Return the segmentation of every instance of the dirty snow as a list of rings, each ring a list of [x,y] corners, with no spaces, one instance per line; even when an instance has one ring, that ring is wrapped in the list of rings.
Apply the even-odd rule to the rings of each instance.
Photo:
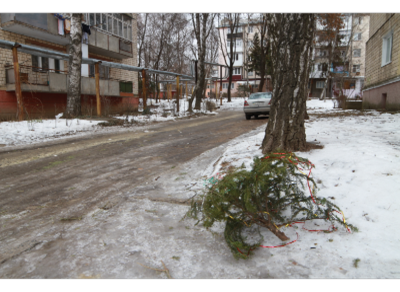
[[[359,116],[335,117],[318,117],[311,114],[336,111],[331,100],[322,101],[314,100],[306,102],[311,119],[306,122],[307,140],[324,145],[323,149],[295,154],[308,159],[317,166],[312,173],[315,181],[319,181],[317,195],[321,197],[334,197],[333,201],[343,210],[347,221],[359,228],[359,233],[349,234],[343,227],[333,233],[314,233],[292,227],[281,228],[292,240],[296,239],[296,231],[299,235],[299,241],[285,247],[268,250],[261,248],[255,253],[255,258],[263,253],[274,254],[268,260],[270,266],[285,264],[288,278],[302,278],[304,272],[311,278],[400,278],[400,255],[397,250],[400,243],[400,232],[396,232],[400,205],[399,188],[400,174],[400,115],[371,111]],[[265,127],[261,127],[250,137],[233,139],[218,159],[209,164],[202,174],[209,178],[223,172],[222,163],[238,167],[243,164],[250,170],[253,156],[262,156],[260,146],[264,137]],[[268,231],[264,236],[264,245],[280,245],[281,241]],[[320,222],[309,223],[306,228],[322,229],[314,225]],[[353,263],[359,258],[358,269]]]
[[[15,259],[20,275],[28,276],[35,269],[34,262],[45,262],[53,265],[38,265],[46,272],[35,277],[66,277],[69,270],[69,277],[135,278],[166,278],[165,274],[139,267],[138,262],[152,267],[161,268],[160,260],[164,261],[174,278],[377,278],[400,278],[400,255],[397,250],[400,243],[400,233],[396,231],[400,206],[399,189],[400,163],[400,116],[373,111],[357,116],[319,116],[315,114],[337,112],[330,100],[322,101],[312,100],[307,102],[310,120],[306,121],[307,140],[324,145],[323,149],[296,154],[314,162],[313,177],[318,183],[318,197],[334,197],[333,201],[343,210],[347,221],[359,228],[360,232],[351,234],[341,227],[334,233],[313,233],[297,228],[282,228],[293,241],[299,235],[297,242],[282,248],[268,249],[259,248],[249,260],[235,260],[224,242],[222,224],[215,227],[212,234],[200,226],[194,226],[195,220],[179,221],[188,209],[186,205],[166,203],[135,198],[142,195],[155,198],[161,192],[164,198],[189,198],[204,188],[207,179],[222,171],[222,162],[228,162],[234,166],[244,165],[249,169],[254,156],[261,156],[260,146],[264,135],[265,125],[218,147],[206,152],[187,163],[172,169],[163,177],[146,182],[132,193],[117,195],[124,203],[109,211],[101,210],[66,228],[64,247],[47,251],[47,257],[42,259],[41,246]],[[280,245],[281,241],[269,232],[265,230],[263,245]],[[221,107],[240,111],[243,102],[238,99],[234,103]],[[89,259],[94,262],[86,270],[82,263]],[[2,265],[2,272],[11,267],[11,261]],[[358,268],[354,267],[354,261],[358,259]],[[4,123],[0,123],[2,134],[4,129]],[[61,269],[52,269],[60,264]],[[78,227],[82,232],[76,233]]]

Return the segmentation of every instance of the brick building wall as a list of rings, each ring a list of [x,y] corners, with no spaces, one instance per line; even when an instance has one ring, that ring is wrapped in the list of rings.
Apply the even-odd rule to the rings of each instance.
[[[42,40],[6,31],[0,28],[0,39],[30,45],[31,46],[33,41],[35,46],[42,46],[52,50],[56,50],[67,54],[66,46],[59,45]],[[93,58],[106,59],[112,62],[120,63],[135,66],[137,66],[137,14],[132,13],[132,49],[133,57],[121,60],[110,58],[99,55],[91,54],[89,49],[89,53]],[[138,95],[138,73],[136,72],[112,68],[110,68],[110,77],[115,79],[129,81],[133,81],[133,94]],[[6,78],[5,65],[12,65],[13,63],[12,50],[0,48],[0,90],[6,90]],[[19,52],[18,53],[19,64],[23,65],[32,66],[32,59],[30,54]],[[64,60],[64,70],[68,72],[68,62]],[[1,15],[0,17],[0,24],[1,22]]]
[[[352,56],[351,61],[350,68],[350,75],[354,77],[355,76],[365,76],[365,72],[366,64],[365,62],[366,58],[366,43],[369,39],[370,17],[369,15],[361,15],[355,14],[355,19],[353,19],[353,35],[357,33],[361,33],[361,40],[352,40],[351,43],[352,50],[359,49],[362,51],[360,57],[356,57]],[[359,74],[353,73],[353,65],[360,65],[360,70]],[[355,21],[358,17],[362,17],[361,24],[357,24]],[[354,52],[349,52],[352,54]]]
[[[389,80],[400,76],[400,14],[392,14],[389,18],[387,14],[371,14],[370,38],[367,43],[366,66],[366,79],[365,88],[372,87]],[[393,30],[392,59],[391,63],[381,67],[382,53],[382,37],[391,30]]]
[[[367,43],[366,64],[366,78],[364,90],[364,108],[375,108],[384,107],[388,109],[400,109],[400,14],[371,14],[370,38]],[[382,51],[383,37],[391,30],[393,31],[392,48],[391,54],[392,54],[391,62],[382,67]]]

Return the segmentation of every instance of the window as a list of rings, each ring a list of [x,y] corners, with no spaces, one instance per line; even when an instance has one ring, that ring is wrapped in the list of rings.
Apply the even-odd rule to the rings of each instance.
[[[54,61],[54,68],[56,73],[61,73],[59,72],[60,70],[60,60],[56,59]]]
[[[361,49],[354,49],[353,52],[353,57],[361,57]]]
[[[32,70],[35,72],[39,72],[42,70],[48,70],[49,68],[49,60],[48,58],[35,56],[32,55]]]
[[[362,24],[362,17],[355,17],[354,23],[356,24],[354,25]]]
[[[231,84],[231,89],[234,89],[234,83]]]
[[[98,29],[112,34],[131,41],[132,39],[132,21],[130,17],[124,14],[116,13],[90,13],[85,15],[86,20],[87,19],[90,26],[94,26]]]
[[[318,71],[327,71],[327,64],[325,63],[320,63],[317,65]]]
[[[326,51],[322,50],[319,51],[319,56],[322,57],[326,56]]]
[[[38,58],[40,57],[34,56],[32,54],[31,58],[32,56],[32,68],[33,66],[32,70],[35,72],[38,72],[39,70],[39,63]]]
[[[233,68],[233,75],[240,75],[241,73],[241,67],[236,67],[238,68]]]
[[[237,47],[241,47],[242,45],[242,40],[241,39],[237,39],[236,41],[236,45]]]
[[[341,56],[344,57],[345,57],[346,53],[346,51],[342,50],[341,52]]]
[[[249,33],[253,33],[253,26],[248,26],[248,31]]]
[[[393,32],[391,31],[385,35],[382,40],[382,66],[386,65],[390,63],[392,58],[392,48],[393,36]]]
[[[253,71],[249,71],[248,74],[248,76],[253,76]]]
[[[125,82],[121,81],[120,84],[120,92],[132,93],[133,91],[133,83],[131,82]]]
[[[322,89],[323,87],[324,89],[324,83],[326,82],[322,81],[317,81],[316,84],[316,88]]]
[[[236,54],[236,58],[234,59],[238,60],[239,58],[239,54]]]
[[[353,65],[353,73],[361,72],[360,71],[360,65]]]
[[[353,39],[355,41],[361,40],[361,33],[355,33]]]

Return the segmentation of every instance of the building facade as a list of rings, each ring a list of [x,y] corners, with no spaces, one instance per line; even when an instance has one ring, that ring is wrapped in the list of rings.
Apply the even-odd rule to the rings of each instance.
[[[31,117],[36,116],[49,117],[64,110],[66,103],[67,88],[68,62],[49,58],[39,57],[20,52],[18,52],[22,95],[26,113]],[[83,31],[82,44],[82,56],[90,58],[136,66],[137,62],[137,33],[136,14],[104,13],[84,13],[82,20]],[[0,39],[60,52],[68,53],[70,26],[70,14],[33,13],[0,13]],[[106,105],[112,104],[114,108],[123,106],[125,102],[133,102],[132,98],[138,94],[138,76],[135,72],[100,66],[100,93]],[[13,59],[11,50],[0,48],[0,119],[12,119],[16,112],[15,82],[13,72]],[[94,65],[82,64],[82,114],[86,114],[90,103],[95,106]]]
[[[393,110],[400,110],[400,14],[396,13],[381,13],[377,14],[371,14],[370,28],[369,33],[369,39],[366,45],[366,78],[363,99],[363,108],[369,108]]]
[[[369,22],[370,16],[367,14],[342,14],[343,27],[338,31],[341,39],[334,51],[326,44],[324,37],[319,39],[319,36],[324,34],[324,29],[318,22],[317,26],[316,41],[317,41],[313,56],[313,66],[310,74],[309,89],[309,97],[320,97],[324,87],[325,81],[327,82],[325,94],[325,97],[338,97],[341,93],[348,98],[357,99],[362,99],[364,85],[366,62],[365,64],[366,52],[366,43],[369,37]]]
[[[254,72],[248,70],[247,62],[255,33],[259,33],[259,26],[256,21],[252,22],[251,21],[241,20],[235,32],[232,32],[228,26],[222,20],[218,28],[221,39],[224,45],[224,53],[219,46],[219,53],[218,64],[225,64],[224,55],[225,57],[229,51],[231,41],[235,42],[233,71],[231,89],[232,96],[243,96],[243,92],[239,92],[239,86],[249,84],[251,91],[257,91],[261,80],[261,77]],[[222,86],[222,94],[227,93],[229,84],[229,79],[224,79]],[[270,89],[271,83],[270,76],[265,76],[266,80],[264,84],[263,91]],[[216,71],[214,76],[219,76],[219,72]],[[229,60],[226,56],[226,61],[227,61],[229,65]],[[218,91],[219,89],[219,81],[218,83]]]

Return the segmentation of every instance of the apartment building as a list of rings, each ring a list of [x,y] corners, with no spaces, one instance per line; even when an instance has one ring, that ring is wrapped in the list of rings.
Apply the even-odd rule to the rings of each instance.
[[[82,20],[83,35],[82,40],[82,56],[85,57],[135,66],[137,65],[137,31],[136,14],[130,13],[84,13]],[[66,103],[68,80],[68,62],[50,58],[40,57],[18,52],[22,95],[24,102],[25,110],[31,117],[36,116],[49,117],[64,110]],[[68,53],[70,26],[70,14],[31,13],[0,13],[0,39],[60,52]],[[132,102],[134,95],[138,94],[137,72],[105,67],[100,66],[100,95],[115,109],[122,106],[126,102]],[[16,114],[16,101],[12,51],[0,48],[0,118],[9,119]],[[95,104],[95,90],[94,65],[83,64],[81,85],[82,99],[82,109],[86,108],[91,104]]]
[[[345,26],[338,31],[341,37],[341,41],[332,53],[331,50],[324,41],[319,41],[319,35],[323,33],[323,28],[318,23],[316,37],[317,43],[314,51],[313,60],[313,67],[309,78],[310,97],[320,97],[324,87],[325,81],[328,77],[325,97],[337,97],[341,92],[349,98],[362,98],[362,90],[364,85],[365,71],[366,43],[369,37],[369,24],[370,16],[367,14],[343,14],[342,19]]]
[[[363,108],[370,108],[392,110],[400,110],[400,14],[396,13],[380,13],[378,14],[371,14],[369,34],[369,39],[366,44],[366,78],[363,97]]]
[[[256,72],[249,71],[246,65],[247,60],[255,33],[259,31],[259,27],[256,21],[253,22],[245,20],[241,20],[237,29],[233,32],[223,20],[218,27],[222,42],[226,44],[224,52],[219,47],[219,56],[218,63],[225,64],[224,57],[230,49],[230,43],[235,41],[234,63],[234,67],[232,79],[231,90],[232,96],[236,96],[238,93],[239,85],[249,85],[252,91],[257,91],[261,78]],[[229,84],[229,79],[224,79],[222,86],[222,93],[227,93]],[[267,88],[270,89],[271,83],[270,76],[266,76],[266,80],[263,91],[267,91]],[[215,76],[219,76],[217,71]],[[226,62],[229,62],[228,57]]]

